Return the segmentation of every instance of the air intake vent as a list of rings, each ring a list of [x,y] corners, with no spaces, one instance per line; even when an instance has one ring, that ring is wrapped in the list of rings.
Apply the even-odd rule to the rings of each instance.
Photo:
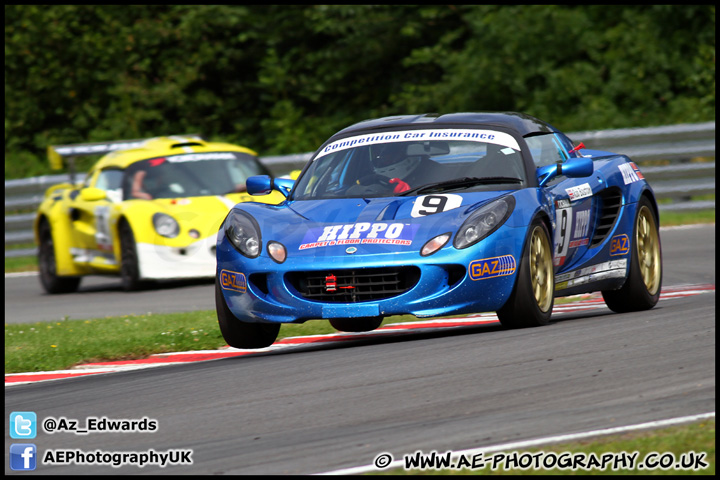
[[[180,143],[174,144],[170,147],[173,148],[189,147],[198,146],[204,146],[204,144],[203,143],[195,142],[183,142],[185,143]]]
[[[597,223],[597,227],[594,234],[590,247],[594,247],[602,243],[612,229],[617,219],[622,203],[622,195],[620,189],[616,187],[612,187],[603,191],[599,196],[599,213],[600,217]]]
[[[339,270],[323,272],[294,272],[287,275],[287,280],[303,298],[314,301],[333,303],[353,303],[379,300],[393,297],[409,290],[417,283],[420,277],[420,268],[414,267],[397,267]]]

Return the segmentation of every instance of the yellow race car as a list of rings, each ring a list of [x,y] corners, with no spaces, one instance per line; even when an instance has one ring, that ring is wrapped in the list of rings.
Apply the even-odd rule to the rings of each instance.
[[[259,161],[255,152],[247,148],[225,143],[207,142],[198,137],[185,135],[99,144],[77,144],[49,148],[50,161],[56,168],[65,159],[88,154],[106,153],[91,169],[81,185],[66,183],[48,188],[34,221],[41,284],[47,293],[64,293],[76,291],[83,276],[100,274],[120,275],[124,290],[135,290],[150,280],[197,278],[213,278],[216,272],[215,242],[218,230],[228,211],[237,203],[257,199],[245,193],[245,180],[250,176],[270,173]],[[285,199],[281,193],[275,192],[272,198],[263,197],[264,203],[278,203]]]

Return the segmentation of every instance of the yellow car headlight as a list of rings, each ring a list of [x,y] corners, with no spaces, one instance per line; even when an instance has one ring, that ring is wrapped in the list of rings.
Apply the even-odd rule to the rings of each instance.
[[[172,216],[162,213],[157,213],[153,215],[153,225],[157,233],[162,236],[168,238],[174,238],[178,236],[180,229],[178,222]]]

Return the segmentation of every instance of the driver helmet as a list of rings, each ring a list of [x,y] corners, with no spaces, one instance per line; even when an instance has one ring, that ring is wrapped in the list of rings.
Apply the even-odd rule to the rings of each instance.
[[[400,143],[389,143],[380,146],[373,154],[372,161],[375,173],[386,177],[390,179],[395,178],[404,178],[415,170],[419,164],[420,159],[416,156],[407,156],[407,148],[406,144]]]

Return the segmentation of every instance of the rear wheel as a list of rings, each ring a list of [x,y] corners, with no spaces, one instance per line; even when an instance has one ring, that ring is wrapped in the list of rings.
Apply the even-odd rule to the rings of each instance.
[[[549,323],[554,301],[554,274],[552,258],[552,249],[548,229],[542,221],[537,219],[533,222],[522,256],[514,290],[506,303],[497,313],[500,321],[503,326],[511,328],[521,328],[545,325]]]
[[[41,283],[45,291],[52,294],[75,292],[78,288],[82,277],[62,276],[58,276],[56,268],[56,260],[54,248],[54,243],[50,226],[46,221],[42,221],[39,228],[40,243],[38,253],[38,259],[40,278]]]
[[[363,332],[375,330],[380,326],[383,320],[382,315],[377,317],[349,318],[337,318],[329,320],[330,324],[337,330],[345,332]]]
[[[661,249],[658,223],[650,202],[645,196],[639,202],[634,225],[633,242],[631,246],[631,253],[629,273],[624,285],[618,290],[602,291],[603,298],[610,309],[619,313],[647,310],[653,308],[659,300],[662,278],[662,264]]]
[[[236,317],[228,307],[223,296],[217,277],[215,283],[215,295],[216,309],[220,330],[226,342],[232,347],[246,349],[254,349],[267,347],[273,344],[277,337],[280,329],[280,324],[274,323],[251,323],[243,322]]]

